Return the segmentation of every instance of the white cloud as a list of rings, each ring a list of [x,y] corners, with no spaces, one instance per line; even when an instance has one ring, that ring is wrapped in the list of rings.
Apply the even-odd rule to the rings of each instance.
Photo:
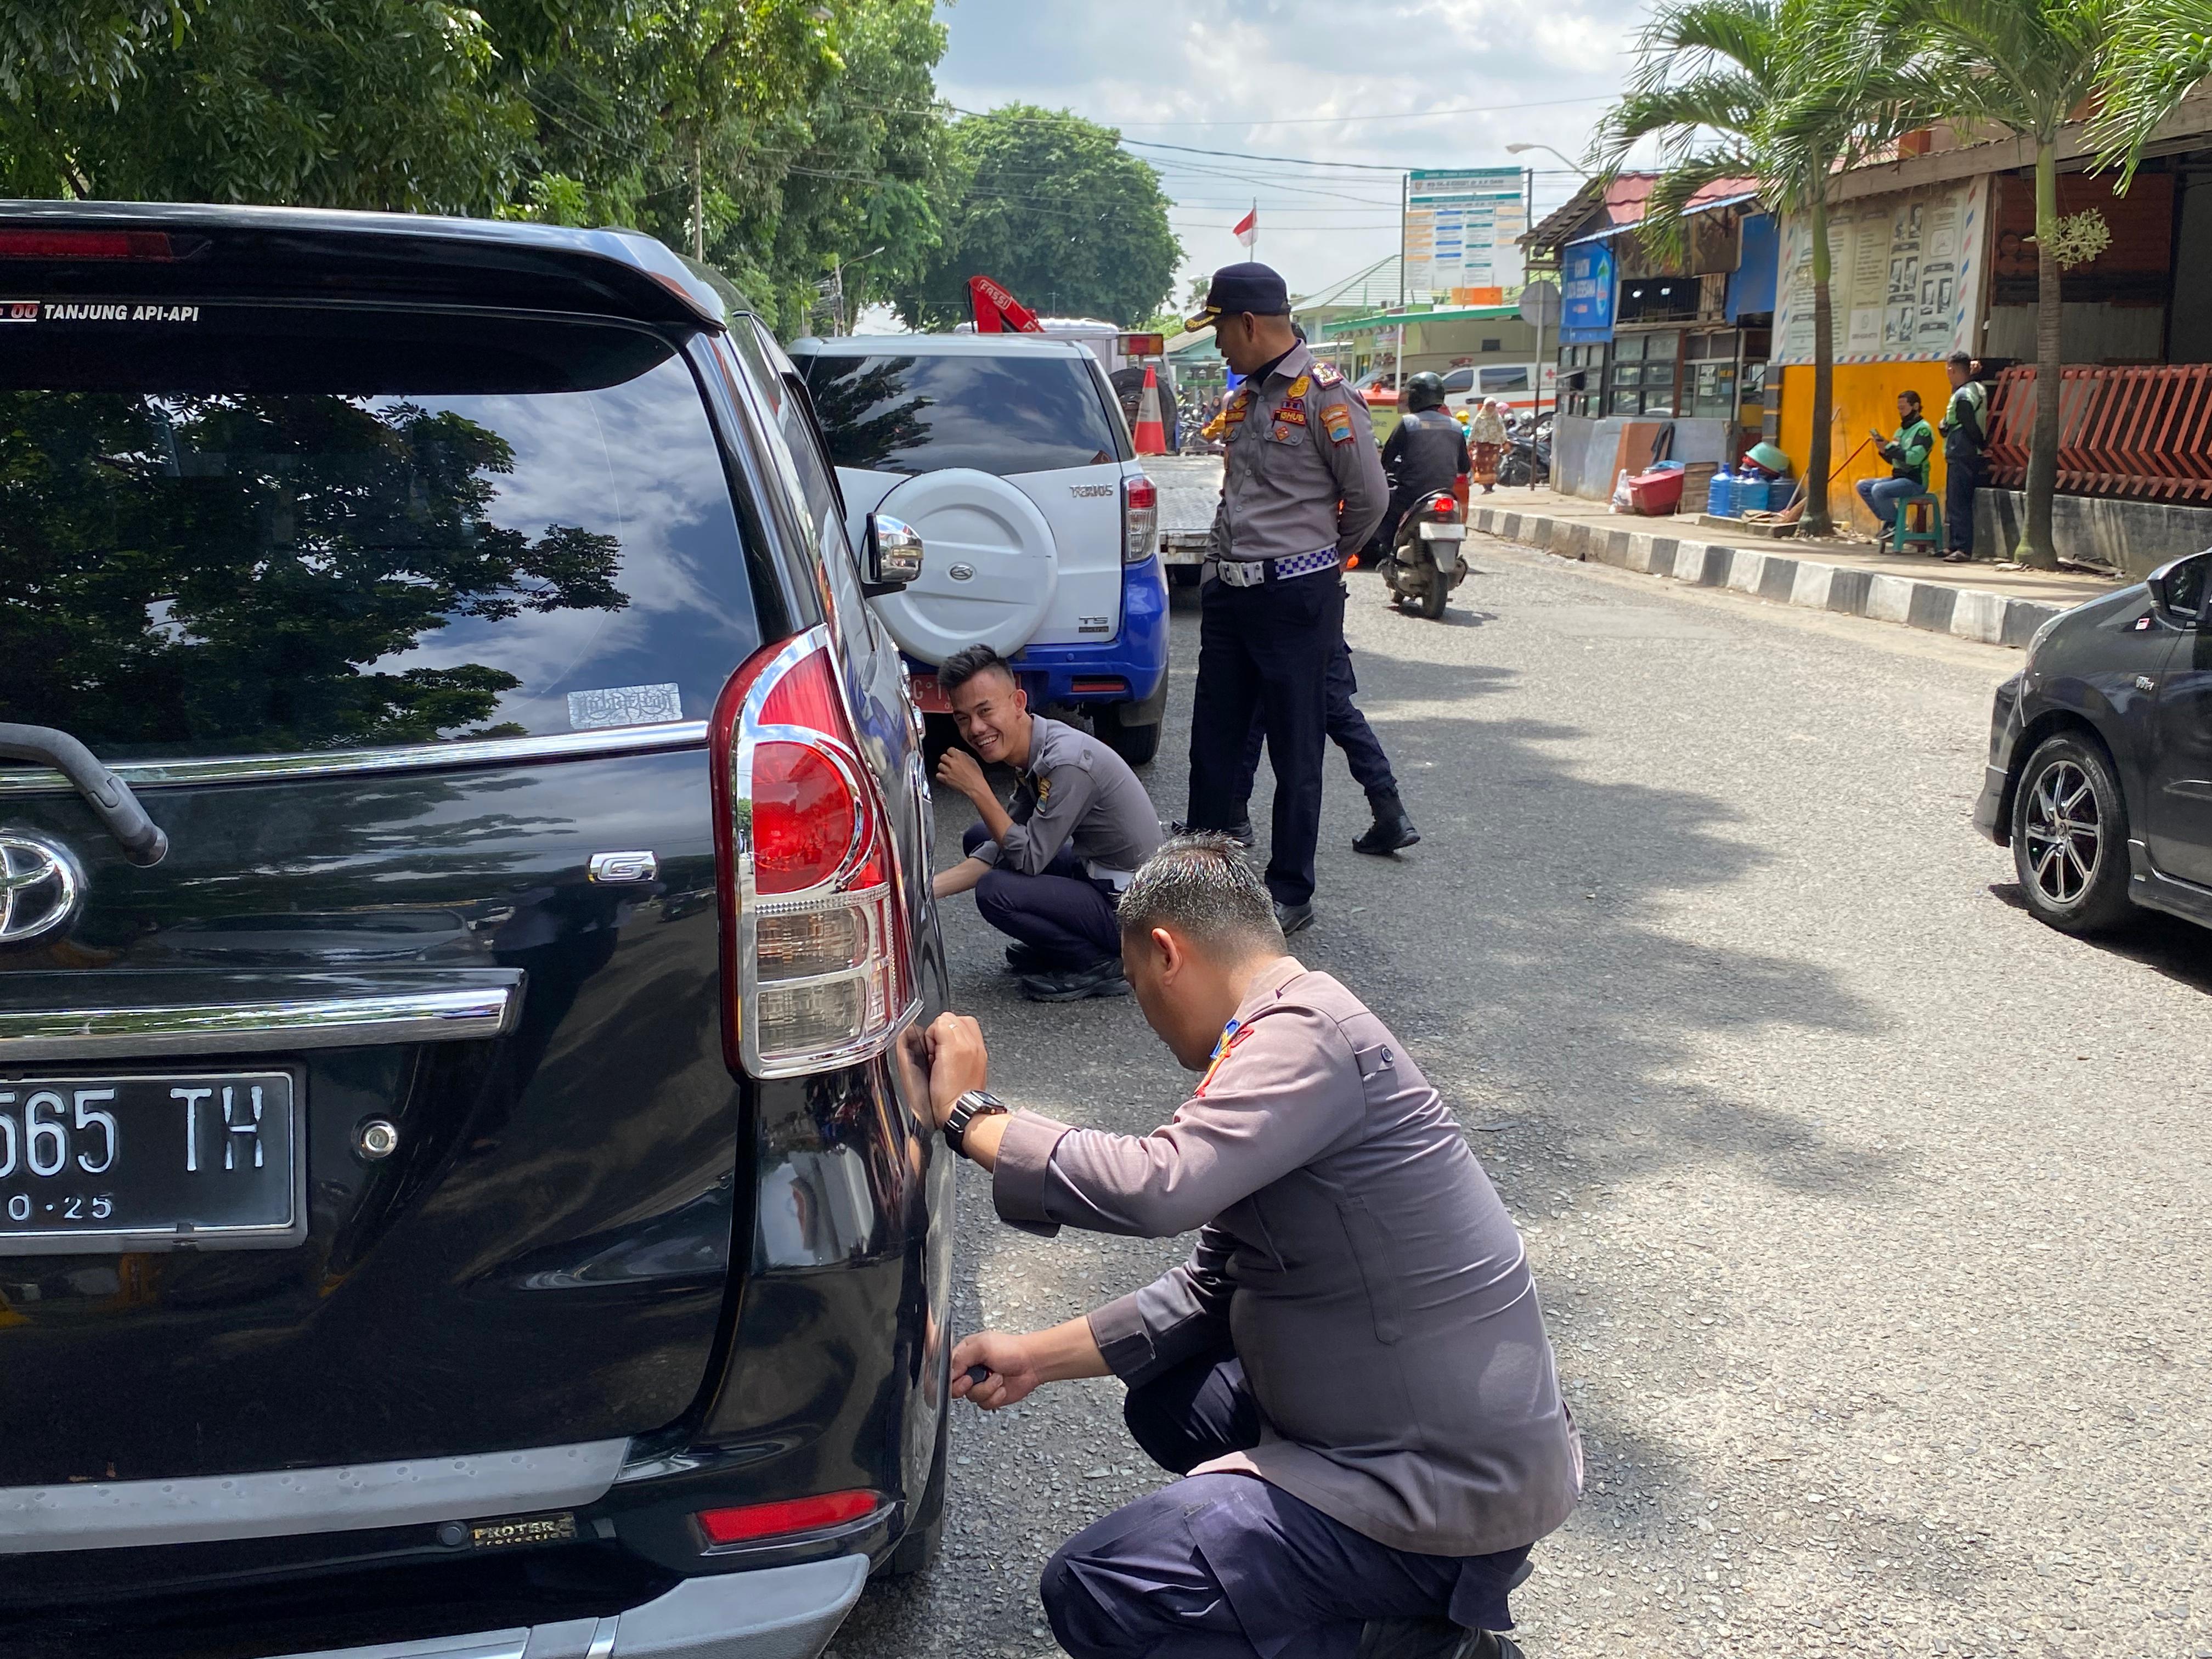
[[[1622,82],[1644,0],[1389,0],[1360,6],[1325,0],[1132,0],[1100,7],[1057,0],[960,0],[942,9],[951,41],[938,76],[941,91],[961,108],[982,109],[1018,99],[1121,126],[1126,138],[1323,162],[1437,167],[1534,164],[1538,214],[1564,201],[1577,180],[1549,155],[1507,155],[1508,142],[1547,143],[1579,160],[1594,123]],[[1283,270],[1294,291],[1312,291],[1398,251],[1398,180],[1389,172],[1322,171],[1138,147],[1162,172],[1191,272],[1244,257],[1228,229],[1257,197],[1261,226],[1259,256]],[[1419,112],[1470,109],[1490,112],[1421,118]]]

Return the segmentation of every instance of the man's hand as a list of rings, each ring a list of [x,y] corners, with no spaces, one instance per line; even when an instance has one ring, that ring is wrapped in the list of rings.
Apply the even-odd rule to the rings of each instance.
[[[932,1115],[936,1127],[942,1129],[954,1106],[963,1093],[988,1086],[988,1054],[977,1020],[947,1012],[938,1018],[927,1030]]]
[[[963,750],[949,747],[940,758],[936,771],[937,781],[974,801],[980,795],[991,796],[990,787],[981,766],[974,757]]]
[[[994,1411],[1025,1400],[1045,1379],[1040,1373],[1025,1336],[988,1330],[965,1337],[956,1346],[951,1358],[951,1396],[969,1399],[981,1410]],[[981,1382],[970,1380],[969,1368],[980,1365],[988,1373]]]
[[[1109,1376],[1109,1370],[1091,1334],[1087,1317],[1080,1316],[1046,1330],[1019,1335],[999,1332],[981,1332],[965,1338],[956,1346],[951,1359],[952,1397],[968,1399],[982,1409],[994,1410],[1019,1402],[1043,1382]],[[972,1381],[967,1373],[979,1364],[988,1373],[981,1381]]]

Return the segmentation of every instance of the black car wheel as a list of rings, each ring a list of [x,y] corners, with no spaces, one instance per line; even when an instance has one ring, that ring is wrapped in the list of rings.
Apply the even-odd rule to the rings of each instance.
[[[2051,737],[2035,750],[2021,777],[2014,801],[2011,842],[2019,879],[2029,908],[2040,921],[2069,933],[2087,934],[2112,928],[2130,915],[2126,808],[2108,762],[2099,747],[2075,735]]]
[[[1162,723],[1157,720],[1143,725],[1124,723],[1122,706],[1109,705],[1096,709],[1093,715],[1094,733],[1133,768],[1147,764],[1156,757],[1162,732]]]

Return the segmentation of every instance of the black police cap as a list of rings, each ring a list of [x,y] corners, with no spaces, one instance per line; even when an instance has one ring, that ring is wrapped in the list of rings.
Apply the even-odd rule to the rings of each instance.
[[[1187,328],[1193,331],[1212,325],[1218,317],[1248,313],[1259,315],[1281,315],[1291,311],[1287,286],[1283,277],[1273,268],[1256,262],[1245,262],[1219,268],[1212,276],[1203,310],[1187,319]]]

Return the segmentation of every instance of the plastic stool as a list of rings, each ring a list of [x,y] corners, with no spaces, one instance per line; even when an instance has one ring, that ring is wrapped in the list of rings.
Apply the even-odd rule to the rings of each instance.
[[[1897,506],[1892,540],[1893,550],[1900,551],[1911,543],[1942,545],[1944,536],[1940,502],[1935,495],[1924,493],[1901,500]],[[1917,513],[1922,527],[1916,529],[1911,526]]]

